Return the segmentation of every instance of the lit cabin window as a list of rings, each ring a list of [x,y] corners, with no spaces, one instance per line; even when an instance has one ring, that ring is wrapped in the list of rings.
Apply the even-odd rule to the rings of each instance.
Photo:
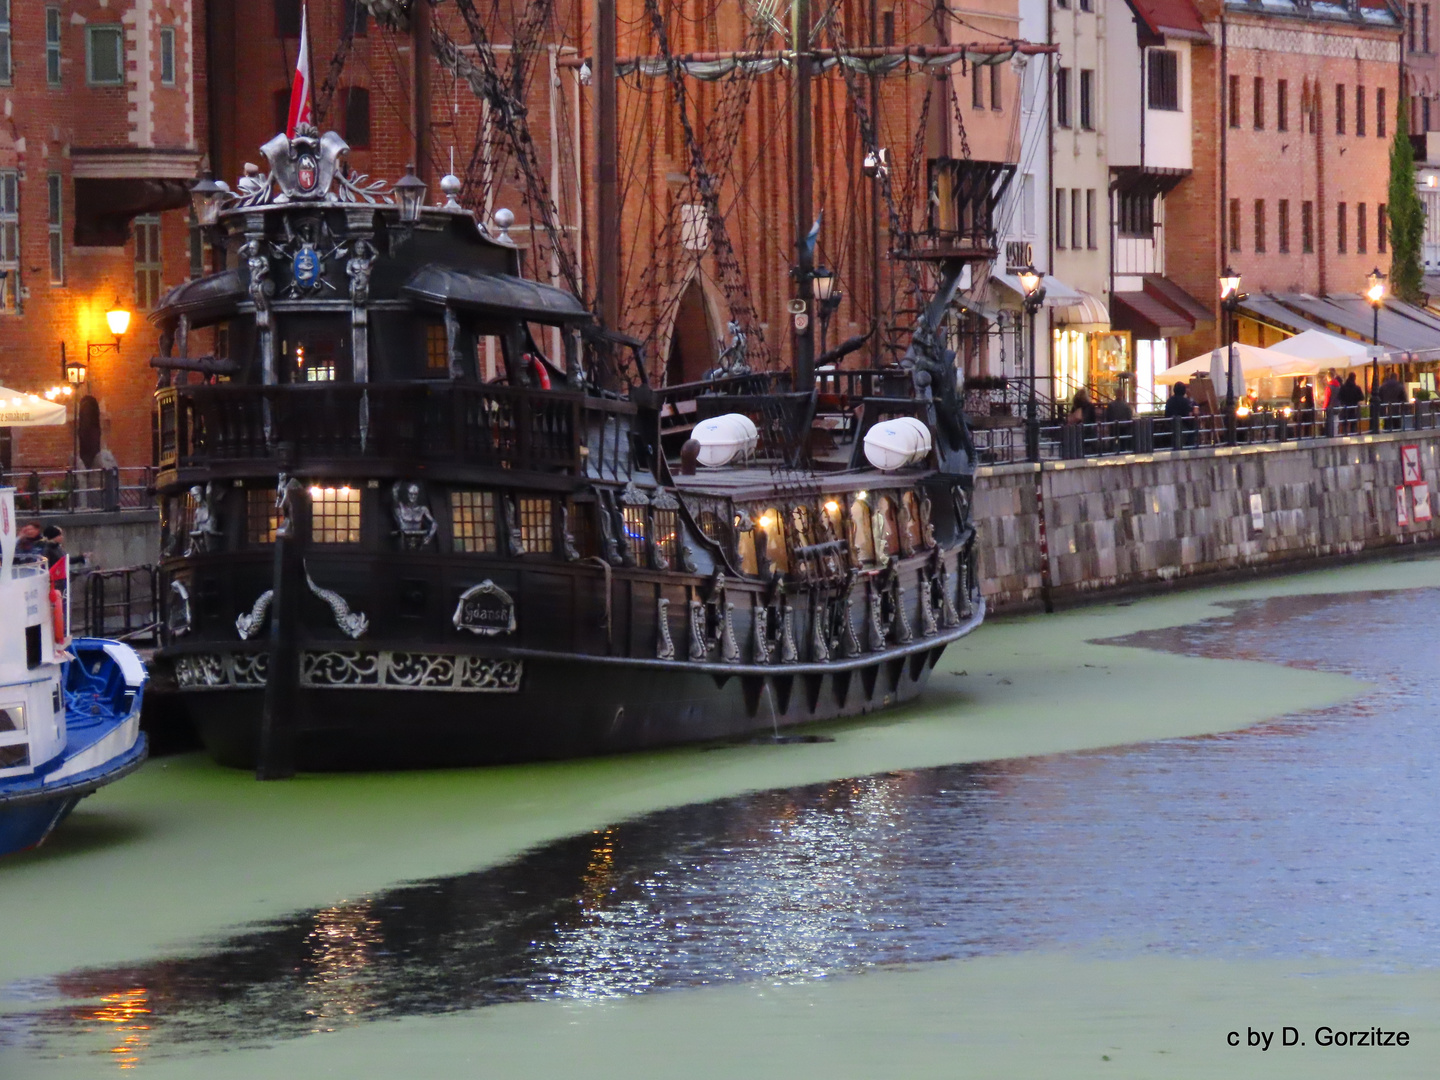
[[[842,539],[847,535],[842,507],[838,498],[832,497],[825,500],[822,505],[824,519],[828,525],[830,538]]]
[[[497,532],[495,498],[493,492],[465,491],[451,491],[450,502],[454,550],[463,553],[494,553],[497,549]]]
[[[850,506],[851,529],[850,536],[854,557],[857,563],[873,563],[876,557],[873,537],[872,516],[867,493],[861,492],[853,496]]]
[[[753,575],[758,575],[758,560],[755,542],[755,529],[751,529],[743,531],[739,528],[742,523],[742,518],[737,514],[735,521],[737,532],[737,556],[742,573]]]
[[[657,509],[653,511],[654,535],[654,542],[663,557],[672,568],[677,565],[679,548],[678,537],[678,512],[672,509]]]
[[[432,322],[425,325],[425,354],[427,374],[443,374],[449,371],[448,340],[445,324]]]
[[[771,567],[782,572],[789,572],[789,561],[785,540],[783,519],[780,510],[773,508],[766,508],[756,520],[757,527],[765,536],[765,556]]]
[[[923,548],[923,531],[918,501],[914,492],[905,492],[903,496],[903,505],[905,512],[902,516],[902,549],[908,553],[912,553]]]
[[[321,486],[312,486],[309,490],[312,511],[311,540],[317,543],[354,544],[360,543],[361,491],[346,484],[337,487]]]
[[[698,517],[698,523],[703,535],[712,542],[723,545],[724,537],[722,520],[718,514],[711,510],[702,510]]]
[[[246,519],[247,541],[252,544],[268,544],[275,542],[278,518],[276,503],[277,493],[275,488],[246,489]]]
[[[625,506],[623,510],[623,519],[626,536],[631,549],[631,553],[636,563],[642,566],[646,564],[648,554],[647,547],[648,537],[645,507]]]
[[[890,496],[883,495],[878,497],[872,521],[872,532],[877,550],[888,556],[899,554],[899,536],[896,519],[895,502]]]
[[[523,551],[530,554],[541,554],[550,553],[553,549],[553,501],[549,498],[535,498],[528,497],[519,499],[520,540]]]

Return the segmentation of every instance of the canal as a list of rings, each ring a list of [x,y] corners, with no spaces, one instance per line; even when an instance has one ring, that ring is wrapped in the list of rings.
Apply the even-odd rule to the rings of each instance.
[[[473,863],[247,919],[205,922],[165,943],[104,943],[114,962],[47,965],[41,958],[0,986],[0,1058],[41,1075],[82,1075],[129,1066],[211,1069],[237,1052],[266,1055],[331,1035],[397,1022],[484,1015],[491,1007],[619,1001],[729,986],[736,994],[872,980],[878,996],[976,969],[972,965],[1061,956],[1112,966],[1255,965],[1260,982],[1280,971],[1322,971],[1338,987],[1439,969],[1440,803],[1433,797],[1440,761],[1435,642],[1440,639],[1440,588],[1374,588],[1436,574],[1433,561],[1354,569],[1237,589],[994,624],[974,650],[953,649],[941,666],[950,675],[915,713],[827,730],[834,743],[696,749],[639,763],[639,774],[666,774],[662,804]],[[942,733],[968,723],[968,750],[996,745],[985,721],[1033,711],[1030,752],[964,761]],[[245,800],[233,777],[185,760],[172,762],[175,806],[224,791],[213,812]],[[774,784],[685,802],[682,775],[744,770],[764,760]],[[353,790],[363,779],[321,780],[295,823],[323,846],[326,784]],[[50,868],[124,850],[123,835],[51,856]],[[498,802],[512,815],[541,771],[516,774]],[[885,767],[816,779],[805,774],[867,759]],[[404,799],[417,779],[375,782],[377,798]],[[397,860],[357,847],[353,855],[379,873]],[[170,886],[204,904],[205,883],[179,879]],[[146,774],[161,793],[171,765],[153,762]],[[1070,725],[1087,728],[1093,745],[1066,745]],[[275,785],[251,786],[249,799],[268,803]],[[37,856],[20,873],[43,879],[47,864]],[[152,806],[136,828],[143,835],[160,819]],[[213,833],[221,845],[238,834],[230,821]],[[165,862],[162,840],[137,836]],[[248,834],[246,857],[265,857]],[[444,773],[440,787],[467,783]]]

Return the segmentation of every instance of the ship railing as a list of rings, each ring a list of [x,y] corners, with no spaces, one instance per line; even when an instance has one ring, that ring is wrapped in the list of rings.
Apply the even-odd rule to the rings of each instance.
[[[628,403],[564,391],[542,391],[496,385],[325,383],[301,386],[242,386],[231,384],[174,387],[157,392],[157,459],[162,470],[217,461],[268,458],[283,444],[291,445],[299,459],[423,459],[511,469],[583,472],[588,429],[616,427],[612,414],[634,412]]]
[[[748,374],[671,385],[655,391],[661,435],[666,438],[682,441],[700,420],[731,410],[725,408],[705,412],[699,403],[702,398],[720,398],[764,395],[789,390],[788,372],[756,372]]]
[[[155,640],[158,624],[158,570],[153,564],[94,571],[75,576],[71,583],[71,607],[74,634],[132,641]]]
[[[13,486],[16,490],[15,499],[16,513],[24,515],[98,513],[149,508],[153,505],[154,469],[150,467],[112,466],[108,468],[67,468],[57,467],[18,468],[0,477],[0,486]]]

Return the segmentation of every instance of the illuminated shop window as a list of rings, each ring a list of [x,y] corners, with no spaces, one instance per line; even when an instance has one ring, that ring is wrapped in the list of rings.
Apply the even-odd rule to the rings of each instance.
[[[278,515],[276,505],[277,492],[275,488],[246,489],[246,519],[247,541],[252,544],[266,544],[275,542],[278,521]]]
[[[494,553],[497,549],[497,532],[495,498],[493,492],[471,491],[451,491],[450,498],[454,550],[463,553]]]
[[[312,508],[311,539],[317,543],[356,544],[360,543],[360,490],[346,485],[335,487],[312,486],[309,490]]]
[[[553,501],[549,498],[524,497],[519,500],[519,518],[521,547],[525,553],[535,554],[550,553],[553,549]]]

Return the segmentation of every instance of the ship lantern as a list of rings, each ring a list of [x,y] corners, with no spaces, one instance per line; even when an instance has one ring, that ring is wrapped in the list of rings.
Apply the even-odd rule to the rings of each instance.
[[[200,226],[213,226],[217,223],[220,210],[228,189],[223,185],[215,181],[212,171],[205,170],[201,178],[191,187],[190,196],[196,220]]]
[[[400,209],[400,221],[409,223],[418,222],[421,208],[424,204],[427,186],[415,173],[415,166],[407,163],[405,175],[393,185],[394,194]]]

